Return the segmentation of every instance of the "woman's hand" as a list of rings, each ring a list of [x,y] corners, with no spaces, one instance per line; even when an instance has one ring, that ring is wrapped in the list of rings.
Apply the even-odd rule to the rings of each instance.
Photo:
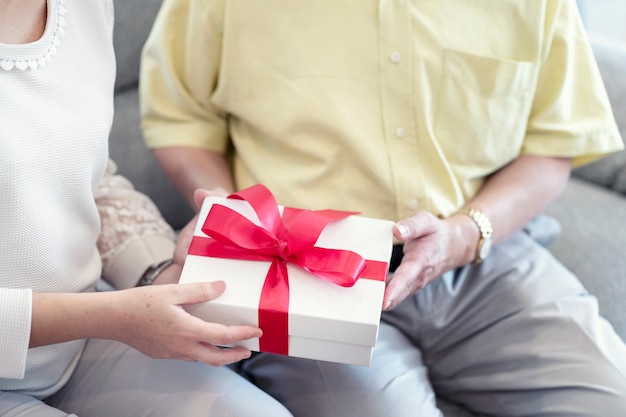
[[[250,356],[250,351],[241,347],[221,348],[217,345],[228,345],[251,338],[259,338],[262,333],[261,329],[251,326],[229,326],[204,321],[186,312],[183,306],[213,300],[222,294],[226,287],[223,281],[174,285],[164,285],[141,287],[110,293],[116,299],[112,306],[111,317],[116,317],[120,321],[114,329],[114,338],[132,347],[153,358],[180,359],[190,361],[199,361],[215,366],[223,365],[239,361]]]
[[[404,243],[404,254],[401,264],[388,279],[383,306],[385,310],[393,309],[405,298],[423,288],[429,283],[447,271],[469,263],[474,259],[474,253],[479,237],[479,229],[467,215],[455,215],[447,219],[441,219],[424,210],[409,218],[398,222],[394,227],[394,236]]]
[[[33,293],[31,331],[29,347],[35,347],[80,339],[94,338],[116,340],[124,343],[153,358],[165,358],[204,362],[210,365],[217,366],[235,362],[250,356],[250,351],[242,347],[222,348],[218,347],[261,336],[261,329],[249,325],[229,326],[208,322],[191,315],[185,310],[185,306],[213,300],[222,294],[226,287],[224,281],[199,283],[143,286],[124,290],[87,293]]]

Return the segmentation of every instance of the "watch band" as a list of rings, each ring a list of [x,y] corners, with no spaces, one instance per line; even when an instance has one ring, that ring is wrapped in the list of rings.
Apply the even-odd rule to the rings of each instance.
[[[467,215],[475,222],[479,229],[481,235],[476,248],[476,253],[474,263],[480,263],[485,259],[491,249],[493,230],[490,220],[482,211],[472,207],[466,207],[459,211],[459,213]]]
[[[149,266],[144,273],[136,285],[137,287],[151,285],[158,276],[168,267],[174,263],[173,259],[167,259],[157,264]]]

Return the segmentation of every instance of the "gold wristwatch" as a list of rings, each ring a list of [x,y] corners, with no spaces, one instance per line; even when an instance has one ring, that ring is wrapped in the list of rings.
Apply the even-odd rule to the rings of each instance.
[[[474,263],[480,263],[486,259],[492,247],[492,241],[493,229],[487,216],[481,211],[475,208],[467,207],[459,211],[459,213],[467,215],[475,222],[479,229],[481,235],[476,248],[476,253]]]

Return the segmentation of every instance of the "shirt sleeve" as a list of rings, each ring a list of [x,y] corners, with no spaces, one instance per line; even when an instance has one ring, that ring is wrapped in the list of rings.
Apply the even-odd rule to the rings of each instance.
[[[140,73],[140,104],[142,116],[142,128],[147,146],[153,148],[172,146],[184,146],[199,147],[222,153],[226,152],[228,145],[226,115],[211,104],[211,98],[217,87],[221,48],[224,5],[222,1],[182,0],[165,0],[160,10],[143,50]]]
[[[527,135],[522,149],[522,153],[549,156],[572,157],[574,166],[581,166],[624,147],[601,76],[575,3],[571,1],[550,2],[544,33],[546,41],[532,109],[527,129]]]
[[[126,178],[115,174],[117,168],[114,162],[110,160],[106,172],[96,192],[96,203],[101,219],[101,232],[97,243],[103,265],[103,278],[120,290],[135,286],[146,269],[151,265],[172,258],[175,245],[175,233],[161,215],[155,204],[145,195],[136,190]]]
[[[24,379],[30,336],[32,312],[32,289],[16,289],[0,288],[0,378],[17,379]]]

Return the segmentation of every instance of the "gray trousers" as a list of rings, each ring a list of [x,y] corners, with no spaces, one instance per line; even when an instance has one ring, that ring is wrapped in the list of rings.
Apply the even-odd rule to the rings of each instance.
[[[295,416],[318,417],[324,416],[357,417],[393,416],[432,417],[443,415],[437,408],[435,394],[479,413],[492,416],[579,417],[626,417],[626,347],[607,322],[599,316],[596,298],[589,295],[577,279],[551,256],[549,252],[524,233],[519,233],[510,240],[496,247],[485,263],[470,266],[448,273],[399,305],[395,310],[385,313],[371,368],[345,366],[260,354],[241,364],[241,371],[285,405]]]
[[[95,340],[89,342],[77,370],[63,389],[44,403],[18,394],[0,393],[0,415],[39,417],[76,415],[82,417],[164,417],[229,416],[363,417],[396,416],[434,417],[443,415],[437,408],[435,394],[461,404],[479,413],[497,416],[625,417],[626,413],[626,347],[607,322],[599,316],[596,299],[543,248],[522,232],[497,247],[487,261],[448,273],[405,301],[392,312],[384,313],[377,345],[371,367],[349,366],[260,353],[233,367],[214,368],[200,364],[166,360],[153,360],[119,343]]]

